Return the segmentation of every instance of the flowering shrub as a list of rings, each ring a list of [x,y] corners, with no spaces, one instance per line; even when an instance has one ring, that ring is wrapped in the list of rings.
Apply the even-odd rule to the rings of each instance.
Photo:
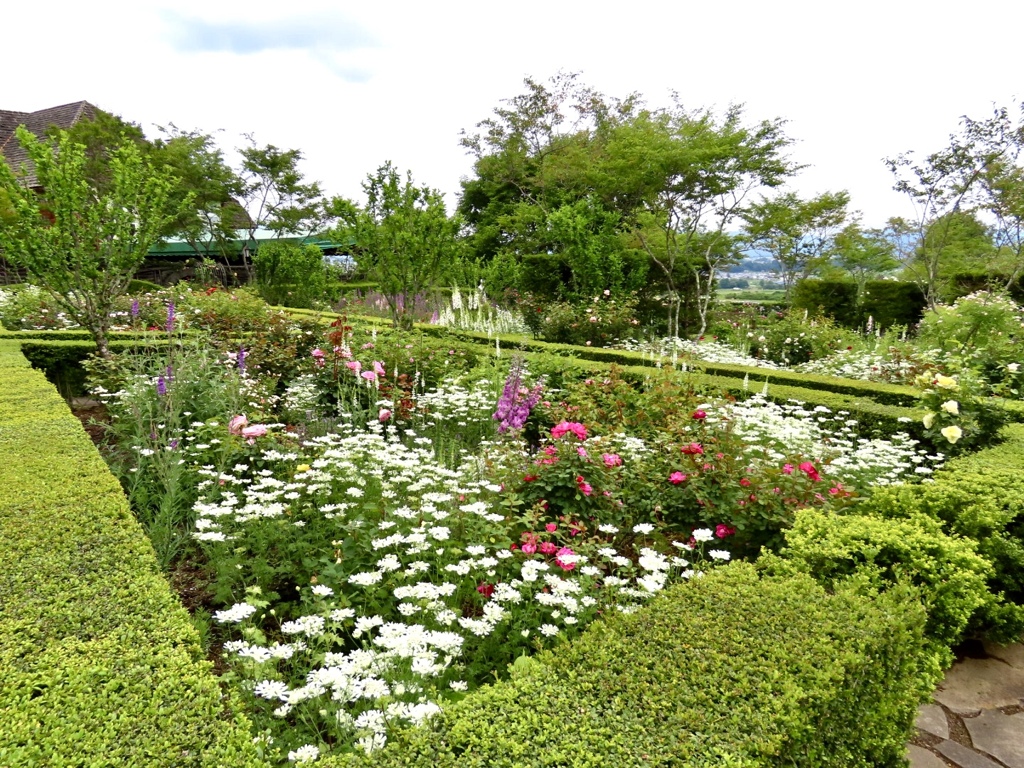
[[[802,312],[789,312],[777,321],[763,326],[749,337],[749,355],[759,357],[788,366],[823,358],[836,351],[848,347],[856,335],[852,332],[841,328],[827,317],[809,318]]]
[[[922,389],[921,406],[927,410],[922,419],[926,435],[938,446],[952,454],[960,453],[968,448],[982,446],[995,440],[1001,426],[1006,422],[1008,417],[1005,411],[978,398],[974,392],[976,385],[967,377],[954,377],[933,371],[918,377],[916,383]]]
[[[639,322],[636,318],[637,302],[635,295],[625,299],[612,298],[608,290],[585,303],[547,302],[537,306],[526,296],[520,305],[527,324],[543,341],[602,347],[610,346],[612,342],[630,337],[636,334]]]
[[[355,747],[371,751],[385,744],[389,725],[424,722],[443,700],[501,674],[518,655],[574,636],[603,610],[629,611],[674,581],[692,576],[701,551],[682,540],[668,553],[655,548],[650,526],[635,526],[632,544],[637,554],[630,558],[617,547],[617,528],[583,530],[553,522],[527,530],[502,512],[502,489],[480,473],[494,457],[475,462],[464,456],[459,471],[439,465],[430,446],[418,437],[413,448],[387,436],[379,422],[366,431],[350,428],[287,447],[258,451],[226,472],[204,468],[195,534],[217,572],[216,591],[226,606],[214,619],[238,632],[225,646],[237,674],[249,683],[254,712],[266,720],[281,753]],[[578,440],[578,430],[568,426],[562,439]],[[729,554],[716,549],[709,556],[725,560]],[[701,543],[711,539],[709,531],[700,533]]]

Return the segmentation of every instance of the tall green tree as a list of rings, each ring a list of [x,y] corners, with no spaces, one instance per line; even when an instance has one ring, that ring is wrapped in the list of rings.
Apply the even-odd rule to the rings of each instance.
[[[788,299],[796,282],[813,274],[828,264],[834,252],[834,240],[848,219],[849,196],[847,192],[826,192],[807,200],[801,199],[796,193],[788,192],[762,200],[750,206],[743,214],[745,234],[750,244],[767,252],[779,263],[780,276]]]
[[[221,257],[226,263],[232,251],[231,242],[237,238],[237,231],[248,227],[249,217],[238,201],[243,191],[243,181],[226,162],[212,135],[196,130],[182,130],[172,123],[165,127],[158,127],[161,134],[152,144],[151,155],[155,164],[173,174],[179,180],[171,193],[172,200],[190,203],[178,206],[179,214],[167,224],[164,235],[182,237],[192,248],[198,257],[207,258]]]
[[[897,222],[903,231],[903,240],[914,239],[913,247],[901,249],[907,275],[921,286],[932,310],[942,298],[945,261],[956,254],[960,215],[982,211],[995,218],[998,244],[1008,250],[1013,261],[1007,286],[1024,270],[1021,258],[1024,254],[1024,191],[1019,187],[1024,178],[1024,169],[1020,168],[1021,153],[1024,148],[1024,122],[1014,122],[1006,108],[996,108],[991,117],[979,120],[964,116],[958,131],[950,135],[948,145],[923,157],[907,152],[885,161],[895,179],[894,189],[907,195],[915,209],[914,215]]]
[[[636,93],[621,99],[609,98],[577,82],[576,75],[558,75],[547,86],[527,78],[527,92],[509,100],[478,126],[479,132],[463,137],[463,144],[475,157],[476,178],[464,181],[460,209],[473,231],[472,248],[485,261],[497,254],[562,253],[572,257],[581,251],[571,235],[580,231],[550,224],[585,201],[592,216],[617,222],[619,258],[632,245],[646,254],[670,305],[670,332],[677,333],[684,286],[696,286],[699,296],[695,306],[705,327],[714,281],[723,268],[738,257],[729,232],[755,191],[777,186],[798,169],[784,154],[791,141],[785,134],[783,120],[746,123],[740,106],[731,106],[721,116],[707,110],[687,110],[677,101],[668,109],[648,109]]]
[[[0,228],[0,247],[9,261],[26,269],[31,280],[44,288],[68,315],[92,334],[101,356],[110,357],[108,337],[111,310],[166,225],[188,201],[172,201],[171,192],[175,179],[148,161],[137,143],[127,138],[109,152],[102,187],[92,180],[85,145],[74,142],[66,132],[57,133],[54,144],[39,139],[21,126],[16,136],[34,165],[34,174],[44,191],[41,196],[23,184],[6,163],[0,163],[0,189],[9,200],[16,215]]]
[[[336,237],[353,239],[361,268],[365,268],[386,298],[395,327],[411,328],[414,320],[411,310],[415,298],[419,293],[435,287],[459,266],[461,247],[459,239],[460,225],[458,218],[448,216],[441,193],[428,187],[414,185],[411,173],[407,173],[404,180],[396,168],[389,161],[368,177],[362,186],[367,200],[362,209],[349,200],[334,198],[329,211],[340,220]]]
[[[882,229],[863,229],[858,222],[851,222],[835,235],[832,263],[856,282],[859,297],[863,295],[866,283],[870,280],[877,279],[897,268],[900,264],[895,257],[895,245]]]
[[[241,200],[248,213],[246,245],[243,251],[244,262],[251,275],[249,256],[260,247],[256,236],[259,229],[270,229],[278,237],[289,235],[308,236],[322,229],[327,223],[325,200],[319,182],[305,182],[303,173],[297,168],[303,156],[299,149],[283,150],[270,144],[260,148],[251,135],[245,135],[248,145],[238,149],[242,159],[239,176],[241,180]]]

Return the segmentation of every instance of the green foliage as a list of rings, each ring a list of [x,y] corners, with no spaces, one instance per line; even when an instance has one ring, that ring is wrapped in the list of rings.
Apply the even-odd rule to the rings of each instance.
[[[760,328],[760,335],[751,342],[750,353],[756,357],[763,357],[774,362],[786,365],[794,365],[824,358],[836,351],[848,347],[855,337],[851,332],[839,327],[829,317],[813,317],[810,312],[793,309],[776,321]]]
[[[1024,458],[1024,429],[1018,424],[1003,430],[1006,440],[998,446],[957,458],[936,474],[933,483],[879,490],[858,510],[889,520],[914,519],[925,516],[937,522],[952,536],[963,537],[976,543],[978,553],[991,564],[987,584],[989,598],[972,616],[966,632],[998,642],[1015,642],[1024,630],[1024,493],[1020,486],[1019,469]]]
[[[751,244],[769,253],[779,263],[783,284],[789,297],[798,280],[808,278],[826,266],[834,246],[834,240],[847,220],[848,215],[849,193],[843,191],[835,193],[828,192],[804,201],[795,192],[783,193],[772,199],[765,199],[750,206],[743,214],[746,236]]]
[[[538,302],[531,296],[522,296],[519,305],[525,316],[536,323],[536,332],[545,342],[603,347],[624,339],[632,338],[637,334],[639,322],[635,319],[637,301],[635,297],[618,299],[598,295],[584,302]]]
[[[861,314],[866,323],[869,317],[873,319],[875,327],[887,329],[896,326],[912,327],[920,321],[926,305],[924,293],[918,283],[878,280],[866,282],[861,297]]]
[[[303,308],[311,308],[324,299],[328,275],[321,249],[314,244],[304,245],[284,240],[273,240],[262,245],[253,260],[256,284],[263,299],[270,304]]]
[[[78,423],[42,375],[30,369],[12,341],[0,343],[0,433],[0,486],[0,531],[9,561],[0,574],[0,707],[4,712],[4,726],[0,730],[0,764],[12,767],[116,764],[199,768],[226,765],[263,766],[233,696],[226,699],[201,654],[188,617],[158,571],[151,546],[133,518],[120,489]]]
[[[615,616],[593,626],[577,641],[515,668],[511,680],[481,689],[443,711],[428,728],[400,732],[383,752],[326,759],[331,767],[488,768],[556,767],[590,768],[674,765],[682,768],[800,766],[819,768],[900,764],[918,700],[933,680],[918,668],[923,611],[898,590],[870,601],[846,590],[830,595],[807,578],[758,579],[751,567],[734,565],[670,590],[631,616]]]
[[[35,175],[45,191],[42,196],[20,184],[10,167],[0,163],[0,186],[11,197],[18,214],[14,225],[0,228],[0,247],[9,259],[26,269],[31,279],[49,292],[53,300],[74,320],[92,333],[101,355],[108,356],[107,335],[115,299],[125,293],[129,282],[180,203],[171,202],[172,179],[166,172],[155,170],[133,141],[126,140],[111,151],[108,162],[110,186],[103,192],[90,183],[84,146],[73,142],[66,133],[60,133],[55,147],[40,140],[21,127],[16,135],[34,164]]]
[[[952,648],[963,639],[974,613],[991,600],[986,584],[991,572],[990,564],[977,553],[974,541],[944,534],[938,521],[923,515],[889,520],[858,514],[836,516],[820,510],[807,509],[797,513],[793,526],[785,535],[786,543],[778,558],[765,558],[761,565],[774,573],[807,573],[829,590],[848,582],[874,590],[886,590],[907,582],[917,588],[928,615],[925,633],[936,672],[946,668],[953,662]]]
[[[362,211],[349,201],[337,199],[332,203],[334,213],[343,222],[337,236],[354,238],[360,263],[387,299],[394,325],[411,329],[413,318],[409,311],[416,295],[443,282],[458,266],[460,249],[457,237],[460,226],[458,219],[448,217],[440,191],[414,186],[410,172],[403,185],[397,170],[388,161],[362,184],[368,200]]]
[[[985,446],[997,441],[1000,427],[1009,420],[1010,414],[988,398],[979,397],[979,385],[964,375],[959,379],[929,370],[919,375],[915,383],[922,388],[921,405],[926,411],[922,419],[924,434],[939,450],[951,455]]]
[[[844,280],[829,280],[805,279],[797,282],[793,288],[791,303],[792,310],[796,312],[806,312],[813,316],[823,315],[829,317],[839,325],[849,328],[857,328],[860,324],[860,314],[858,304],[858,289],[856,283]]]

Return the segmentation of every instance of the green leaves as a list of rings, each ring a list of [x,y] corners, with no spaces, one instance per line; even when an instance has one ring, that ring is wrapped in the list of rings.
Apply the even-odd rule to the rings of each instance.
[[[93,334],[102,355],[107,356],[107,329],[114,300],[123,293],[161,231],[187,201],[171,202],[170,195],[174,180],[167,172],[155,170],[134,141],[125,139],[108,154],[106,171],[108,180],[101,188],[95,185],[88,170],[85,146],[74,142],[66,132],[58,132],[55,145],[39,139],[22,127],[16,134],[30,159],[40,192],[25,187],[6,164],[0,163],[0,191],[15,213],[8,225],[0,228],[0,246],[9,260],[25,268],[32,280],[47,289],[67,314]]]
[[[461,248],[457,239],[460,227],[458,218],[448,218],[441,193],[428,187],[416,187],[409,172],[403,184],[396,168],[388,161],[362,184],[368,200],[365,208],[360,209],[350,201],[339,199],[331,202],[332,213],[342,221],[337,236],[354,238],[359,252],[359,260],[387,299],[395,326],[412,327],[412,315],[407,312],[418,293],[435,286],[458,264]]]

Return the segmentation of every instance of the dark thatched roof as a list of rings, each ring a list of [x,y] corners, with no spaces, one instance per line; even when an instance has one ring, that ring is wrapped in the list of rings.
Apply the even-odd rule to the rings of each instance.
[[[96,119],[97,108],[85,100],[31,112],[19,112],[7,110],[0,110],[0,154],[17,173],[24,164],[27,175],[25,180],[29,186],[34,186],[36,181],[27,157],[14,134],[18,125],[25,125],[28,130],[37,136],[42,136],[52,127],[69,129],[83,119],[87,120]]]

